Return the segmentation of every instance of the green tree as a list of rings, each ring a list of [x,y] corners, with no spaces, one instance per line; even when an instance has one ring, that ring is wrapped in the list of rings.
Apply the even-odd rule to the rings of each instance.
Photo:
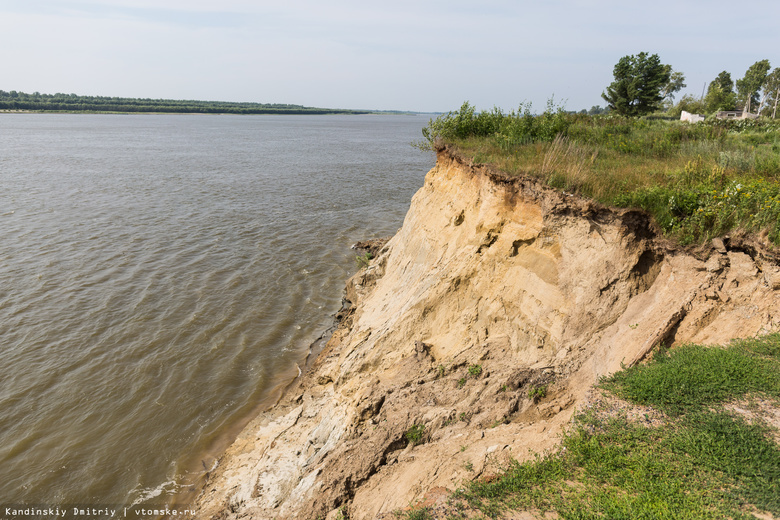
[[[709,85],[704,101],[705,105],[705,111],[708,113],[725,110],[735,110],[737,97],[733,90],[734,83],[729,72],[723,70]]]
[[[728,92],[733,92],[734,83],[729,72],[723,71],[710,83],[711,87],[714,83],[715,84],[720,87],[723,91]]]
[[[685,83],[685,75],[681,72],[673,71],[671,67],[667,65],[669,74],[669,79],[663,87],[660,94],[671,103],[673,102],[675,94],[687,86]]]
[[[744,108],[746,112],[751,112],[751,106],[759,104],[759,92],[762,88],[770,68],[769,60],[765,59],[756,62],[747,70],[744,77],[736,82],[739,97],[740,101],[744,100]]]
[[[657,109],[664,98],[661,94],[662,89],[669,83],[671,74],[671,67],[661,63],[657,54],[650,55],[641,51],[637,56],[631,55],[622,57],[613,69],[614,80],[602,94],[602,98],[608,103],[608,107],[621,115],[638,116],[652,112]]]
[[[775,119],[776,117],[778,102],[780,99],[780,68],[775,68],[767,77],[764,89],[768,96],[769,102],[773,105],[772,110],[772,118]]]

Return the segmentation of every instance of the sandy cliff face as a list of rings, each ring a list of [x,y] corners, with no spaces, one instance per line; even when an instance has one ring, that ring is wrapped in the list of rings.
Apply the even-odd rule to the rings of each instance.
[[[454,489],[464,480],[490,474],[509,458],[522,459],[552,446],[597,377],[641,360],[655,345],[693,341],[713,344],[780,328],[780,270],[775,264],[741,251],[713,252],[705,261],[663,247],[647,218],[639,212],[611,210],[548,188],[529,178],[509,178],[486,168],[469,165],[443,148],[412,204],[401,230],[388,242],[372,265],[348,282],[347,296],[355,305],[311,368],[295,382],[279,405],[261,415],[244,430],[211,476],[198,503],[201,518],[317,518],[345,506],[350,519],[374,518],[416,502],[433,489]],[[416,425],[424,443],[411,445],[404,434]],[[545,386],[547,395],[534,401],[528,393]]]

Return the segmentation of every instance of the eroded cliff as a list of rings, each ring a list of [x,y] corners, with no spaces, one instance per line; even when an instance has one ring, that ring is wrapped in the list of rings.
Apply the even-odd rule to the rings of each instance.
[[[780,269],[772,262],[739,250],[712,251],[704,260],[665,246],[643,212],[610,209],[552,189],[529,177],[511,178],[484,166],[473,166],[443,147],[423,186],[415,196],[402,228],[382,249],[375,261],[348,282],[347,297],[353,305],[314,364],[294,383],[277,406],[254,419],[220,461],[197,503],[200,518],[313,518],[332,515],[343,506],[351,519],[375,518],[418,501],[431,490],[455,489],[463,481],[491,473],[509,458],[522,459],[555,446],[558,436],[597,378],[643,359],[655,345],[685,342],[719,343],[780,328]],[[407,434],[413,428],[421,443],[410,443]]]

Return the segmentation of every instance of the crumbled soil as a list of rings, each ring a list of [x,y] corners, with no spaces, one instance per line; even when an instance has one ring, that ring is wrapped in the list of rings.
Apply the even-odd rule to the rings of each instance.
[[[746,420],[750,424],[759,424],[767,427],[774,442],[780,445],[780,401],[776,399],[772,399],[757,395],[753,395],[745,398],[730,402],[725,405],[726,410],[739,416]]]
[[[601,421],[614,417],[624,417],[629,423],[638,424],[649,427],[658,427],[666,425],[669,419],[667,415],[653,407],[634,404],[619,398],[605,390],[593,387],[588,391],[582,404],[579,408],[579,413],[592,413]],[[591,433],[594,428],[590,427]]]

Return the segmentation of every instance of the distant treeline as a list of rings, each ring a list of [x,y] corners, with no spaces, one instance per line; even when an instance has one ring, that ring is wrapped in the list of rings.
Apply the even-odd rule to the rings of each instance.
[[[177,113],[276,114],[366,114],[370,112],[357,110],[317,108],[286,104],[269,104],[238,102],[127,98],[95,96],[81,96],[74,94],[42,94],[37,92],[30,94],[14,91],[7,92],[0,89],[0,110],[50,111],[65,112],[116,112],[127,113],[140,112]]]

